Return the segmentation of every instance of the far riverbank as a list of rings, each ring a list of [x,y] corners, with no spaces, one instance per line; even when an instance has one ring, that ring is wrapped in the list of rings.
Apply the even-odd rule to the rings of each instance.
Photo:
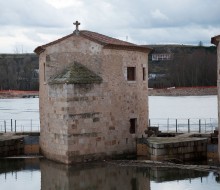
[[[148,93],[149,96],[202,96],[213,95],[217,95],[218,91],[216,86],[211,86],[213,87],[177,87],[179,88],[174,87],[158,89],[155,89],[149,88]],[[23,98],[39,96],[39,91],[28,91],[10,90],[0,90],[0,99],[9,98]]]
[[[148,93],[149,96],[202,96],[213,95],[217,95],[217,87],[215,86],[211,86],[213,87],[177,87],[179,88],[174,87],[159,89],[155,89],[149,88]]]
[[[0,99],[3,99],[8,98],[6,99],[13,98],[25,98],[34,97],[38,97],[39,95],[39,91],[28,91],[12,90],[0,90]]]

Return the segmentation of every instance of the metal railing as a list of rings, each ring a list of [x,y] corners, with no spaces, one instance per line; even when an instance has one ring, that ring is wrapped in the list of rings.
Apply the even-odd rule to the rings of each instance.
[[[149,121],[149,126],[154,127],[159,127],[159,130],[163,132],[177,132],[179,133],[186,132],[190,133],[191,132],[208,133],[213,132],[218,126],[218,119],[216,118],[189,118],[191,119],[183,118],[150,118]],[[0,120],[0,132],[4,133],[9,132],[39,132],[40,130],[40,122],[39,120],[27,119],[17,120],[9,119],[7,120]]]
[[[216,118],[172,118],[165,118],[167,119],[161,118],[150,118],[149,121],[149,126],[154,127],[159,127],[159,130],[163,132],[174,132],[183,133],[181,132],[188,133],[192,132],[207,133],[213,133],[216,128],[218,128],[218,119]]]
[[[39,120],[27,119],[16,120],[10,119],[6,119],[8,120],[0,120],[0,132],[4,133],[9,132],[39,132],[40,130],[40,122]]]

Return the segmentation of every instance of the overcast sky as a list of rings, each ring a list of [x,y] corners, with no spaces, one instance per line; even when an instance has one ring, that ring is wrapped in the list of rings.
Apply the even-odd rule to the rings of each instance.
[[[77,20],[81,23],[79,29],[88,30],[96,32],[120,39],[139,44],[189,44],[198,45],[199,41],[202,41],[204,45],[210,45],[210,38],[220,34],[220,0],[1,0],[0,7],[0,53],[13,53],[22,52],[27,53],[32,52],[38,46],[50,42],[73,32],[74,29],[73,22]]]

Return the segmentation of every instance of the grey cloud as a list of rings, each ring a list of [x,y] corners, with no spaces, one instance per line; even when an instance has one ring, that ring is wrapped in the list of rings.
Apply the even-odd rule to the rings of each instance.
[[[63,15],[56,9],[42,0],[18,0],[20,1],[12,0],[1,1],[0,12],[0,24],[4,26],[11,25],[16,26],[37,27],[58,27],[63,26],[66,24],[64,19],[63,21],[62,17]]]
[[[209,42],[211,37],[220,33],[220,19],[219,14],[220,0],[155,0],[151,1],[143,0],[138,0],[134,1],[130,0],[78,0],[79,3],[74,4],[70,6],[57,9],[49,4],[45,3],[45,0],[7,0],[1,2],[0,11],[0,36],[11,36],[18,28],[22,27],[26,29],[23,33],[32,43],[36,43],[36,46],[40,44],[48,43],[47,39],[41,37],[44,35],[49,35],[61,37],[70,33],[75,29],[72,24],[76,19],[81,22],[80,28],[97,32],[124,40],[126,40],[126,35],[130,41],[140,44],[153,43],[195,43],[198,41]]]

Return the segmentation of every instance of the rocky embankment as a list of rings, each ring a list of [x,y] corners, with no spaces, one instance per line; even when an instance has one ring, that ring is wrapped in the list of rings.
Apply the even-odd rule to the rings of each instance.
[[[153,89],[149,88],[148,93],[149,96],[198,96],[213,95],[217,95],[217,87],[213,86],[215,87],[187,87],[175,88],[175,87],[160,89]]]

